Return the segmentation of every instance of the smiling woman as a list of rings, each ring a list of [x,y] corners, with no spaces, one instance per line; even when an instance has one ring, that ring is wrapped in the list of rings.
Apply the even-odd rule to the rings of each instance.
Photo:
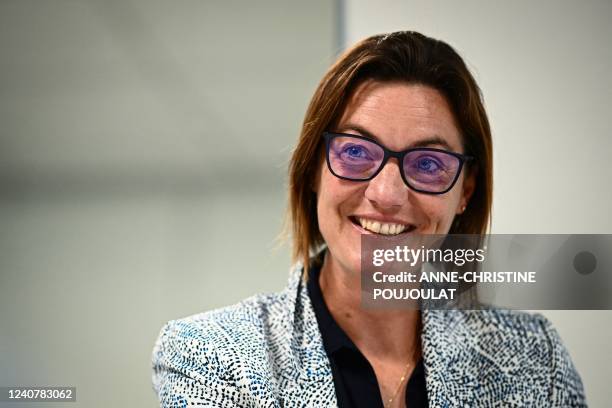
[[[498,310],[373,310],[360,307],[361,240],[364,235],[455,234],[480,234],[486,232],[490,221],[492,186],[492,148],[489,124],[477,85],[459,55],[447,44],[414,32],[399,32],[367,38],[350,49],[328,70],[311,100],[289,170],[289,215],[295,264],[286,289],[278,294],[254,296],[236,305],[169,322],[162,330],[153,353],[153,382],[163,407],[195,405],[231,407],[288,406],[328,407],[517,406],[585,406],[582,383],[555,329],[540,315]]]

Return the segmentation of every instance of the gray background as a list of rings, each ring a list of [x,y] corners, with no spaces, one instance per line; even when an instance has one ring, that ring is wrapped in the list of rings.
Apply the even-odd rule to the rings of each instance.
[[[341,48],[366,35],[396,29],[414,29],[447,40],[465,56],[482,87],[493,126],[495,141],[496,183],[493,233],[611,233],[609,178],[611,82],[610,2],[520,2],[308,1],[72,1],[0,0],[0,373],[0,385],[70,385],[78,388],[77,407],[156,406],[150,383],[150,352],[164,321],[235,302],[257,292],[278,290],[284,286],[289,266],[288,247],[275,249],[286,201],[286,163],[296,139],[307,103],[318,81]],[[557,325],[584,379],[592,406],[605,406],[610,369],[610,312],[545,312]]]
[[[309,97],[332,60],[337,45],[335,3],[325,0],[304,2],[268,1],[59,1],[0,1],[0,324],[0,385],[76,385],[78,402],[70,407],[133,407],[158,405],[151,384],[151,349],[162,325],[168,320],[233,303],[257,292],[280,290],[286,283],[290,264],[287,246],[275,250],[286,200],[285,178],[288,156],[296,140]]]

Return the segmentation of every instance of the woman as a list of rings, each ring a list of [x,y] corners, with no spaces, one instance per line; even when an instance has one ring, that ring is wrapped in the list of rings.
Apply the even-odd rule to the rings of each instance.
[[[310,103],[290,166],[290,209],[295,265],[286,290],[276,294],[255,296],[233,306],[170,322],[162,330],[154,351],[154,385],[163,407],[194,405],[234,407],[277,406],[331,407],[336,406],[585,406],[581,381],[556,331],[543,316],[499,310],[367,310],[360,307],[360,241],[362,234],[484,234],[488,229],[492,197],[492,150],[489,124],[476,83],[458,55],[449,45],[414,32],[398,32],[367,38],[342,55],[322,79]]]

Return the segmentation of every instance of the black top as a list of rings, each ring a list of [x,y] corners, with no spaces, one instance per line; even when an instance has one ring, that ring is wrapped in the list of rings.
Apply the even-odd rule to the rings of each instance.
[[[332,317],[324,301],[319,284],[319,276],[320,268],[314,266],[310,271],[307,286],[308,291],[322,336],[324,347],[330,363],[339,407],[348,407],[352,408],[365,407],[383,407],[383,403],[376,377],[374,371],[368,361]],[[406,389],[406,407],[428,407],[423,360],[421,359],[414,369],[408,381]]]

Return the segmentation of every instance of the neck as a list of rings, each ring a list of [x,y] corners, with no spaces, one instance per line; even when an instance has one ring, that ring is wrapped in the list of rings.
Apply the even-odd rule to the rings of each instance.
[[[365,309],[360,306],[361,288],[361,280],[358,272],[345,270],[327,252],[319,277],[319,284],[326,304],[333,318],[366,357],[380,361],[415,362],[420,358],[421,351],[420,344],[421,322],[419,310],[385,310]]]

